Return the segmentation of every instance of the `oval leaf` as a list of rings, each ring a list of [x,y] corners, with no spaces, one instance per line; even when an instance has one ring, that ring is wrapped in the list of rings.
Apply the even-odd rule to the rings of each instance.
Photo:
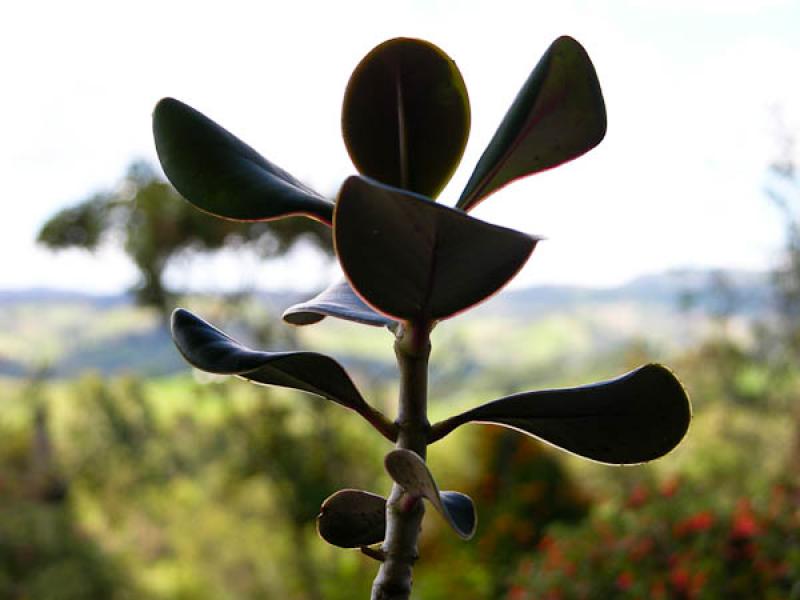
[[[441,502],[449,517],[448,520],[462,539],[470,539],[474,535],[477,525],[477,516],[474,504],[471,498],[465,494],[454,491],[442,491],[439,495]]]
[[[317,519],[318,534],[327,542],[338,547],[349,548],[365,547],[382,542],[385,536],[386,524],[386,499],[381,496],[364,491],[348,489],[338,491],[324,501]]]
[[[611,464],[637,464],[658,458],[673,449],[685,437],[691,418],[691,406],[687,394],[674,374],[664,366],[650,363],[613,380],[578,387],[516,394],[483,405],[442,422],[432,427],[431,442],[439,439],[460,425],[469,422],[479,422],[506,426],[536,437],[557,447],[591,460]]]
[[[426,41],[398,37],[383,43],[375,48],[361,61],[352,74],[345,93],[342,114],[342,130],[347,150],[359,172],[389,185],[406,189],[435,198],[449,180],[461,159],[469,135],[470,109],[465,85],[457,66],[442,50]]]
[[[180,352],[189,363],[200,370],[220,374],[236,375],[257,383],[286,387],[316,394],[362,414],[369,414],[374,412],[363,399],[345,370],[333,358],[313,352],[262,352],[249,349],[203,320],[184,309],[176,309],[172,316],[172,336]]]
[[[440,493],[433,477],[423,459],[411,450],[405,449],[395,449],[387,454],[385,458],[385,468],[394,481],[404,489],[405,493],[413,497],[426,498],[446,520],[462,539],[470,539],[474,534],[477,523],[477,518],[472,500],[467,496],[458,492],[445,491]]]
[[[600,85],[594,68],[584,48],[574,39],[564,35],[553,42],[528,78],[480,159],[457,204],[459,208],[470,210],[491,193],[518,178],[551,168],[575,158],[590,150],[602,140],[606,131],[606,112]]]
[[[283,314],[282,318],[290,324],[300,326],[316,323],[329,316],[364,324],[378,326],[394,327],[396,322],[374,311],[357,296],[346,279],[333,284],[308,301],[296,304],[288,308]]]
[[[360,177],[351,177],[342,185],[335,213],[334,242],[341,265],[354,290],[375,309],[397,320],[436,320],[450,317],[484,300],[505,285],[527,261],[538,240],[520,232],[490,224],[471,217],[461,211],[434,203],[423,197]]]
[[[158,156],[167,177],[180,194],[200,209],[214,215],[234,220],[249,221],[269,220],[294,215],[303,215],[331,224],[333,204],[322,196],[270,162],[232,134],[199,112],[179,101],[171,98],[164,98],[156,105],[153,116],[153,129]]]

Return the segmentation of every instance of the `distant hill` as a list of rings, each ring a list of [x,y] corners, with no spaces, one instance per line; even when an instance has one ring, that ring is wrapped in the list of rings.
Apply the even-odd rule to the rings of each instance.
[[[502,338],[507,348],[513,347],[519,360],[532,361],[597,352],[637,340],[668,348],[686,346],[707,332],[713,313],[728,313],[732,319],[745,323],[770,312],[768,277],[762,273],[731,271],[675,271],[638,278],[621,286],[610,288],[587,288],[572,286],[538,286],[503,292],[462,317],[437,328],[435,342],[453,348],[456,353],[491,357],[492,340]],[[135,306],[128,295],[97,296],[70,291],[31,289],[0,291],[0,375],[20,377],[44,366],[56,377],[69,377],[90,369],[107,375],[127,371],[150,375],[165,374],[187,368],[173,346],[165,326],[153,312]],[[374,333],[329,319],[324,324],[299,330],[302,346],[330,352],[350,362],[381,376],[390,357],[390,348],[381,338],[371,342]],[[256,302],[276,318],[288,306],[309,294],[260,292]],[[384,355],[373,351],[372,345],[389,348]]]
[[[534,317],[537,313],[589,303],[593,304],[631,302],[680,310],[699,310],[711,313],[721,308],[720,304],[730,300],[732,315],[756,316],[769,310],[769,296],[768,275],[762,272],[705,270],[677,270],[659,274],[642,276],[620,286],[607,288],[596,288],[572,286],[536,286],[504,292],[476,310],[475,315],[491,313],[496,314],[508,311],[519,316]]]

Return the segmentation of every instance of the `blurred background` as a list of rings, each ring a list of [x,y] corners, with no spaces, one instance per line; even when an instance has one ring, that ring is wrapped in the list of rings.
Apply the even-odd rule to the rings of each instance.
[[[644,0],[537,2],[274,3],[78,2],[34,1],[4,9],[0,25],[3,88],[0,98],[0,149],[6,212],[0,243],[0,500],[0,598],[43,600],[104,599],[348,599],[368,596],[377,563],[357,552],[331,548],[316,536],[315,517],[324,498],[342,487],[389,492],[381,458],[390,446],[351,413],[311,396],[193,373],[172,346],[165,320],[175,305],[188,307],[250,344],[272,350],[314,349],[341,360],[371,402],[392,414],[397,389],[389,332],[329,319],[308,328],[290,328],[279,319],[286,306],[309,297],[337,277],[328,232],[301,220],[244,226],[214,220],[193,210],[165,183],[153,147],[150,116],[157,99],[171,95],[197,108],[318,191],[331,197],[352,171],[339,131],[341,98],[352,68],[374,45],[394,36],[424,37],[443,48],[461,68],[472,102],[472,134],[461,166],[440,200],[452,205],[519,87],[552,40],[565,33],[578,39],[591,55],[607,100],[608,137],[587,156],[504,189],[474,211],[477,217],[547,237],[507,291],[434,330],[430,397],[432,421],[511,392],[608,379],[648,361],[673,367],[692,397],[695,417],[686,441],[670,455],[650,465],[620,469],[580,461],[510,431],[476,425],[462,428],[430,449],[429,460],[442,487],[468,493],[476,502],[480,520],[475,540],[461,543],[433,512],[426,518],[414,598],[800,598],[800,58],[800,3],[789,0]]]

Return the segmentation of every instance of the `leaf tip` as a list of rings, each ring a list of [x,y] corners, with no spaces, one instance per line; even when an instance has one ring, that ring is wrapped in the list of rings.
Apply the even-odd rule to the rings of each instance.
[[[478,519],[474,503],[470,497],[463,493],[452,491],[443,491],[439,494],[442,505],[445,510],[447,520],[458,536],[465,540],[470,540],[476,532]]]
[[[178,307],[173,310],[170,319],[170,328],[173,333],[178,329],[190,323],[197,321],[197,317],[188,310],[182,307]]]

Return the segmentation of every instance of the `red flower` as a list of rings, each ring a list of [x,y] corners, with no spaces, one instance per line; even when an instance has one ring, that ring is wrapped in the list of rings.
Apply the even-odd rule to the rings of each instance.
[[[542,537],[538,545],[539,550],[544,552],[548,551],[556,545],[556,540],[552,535],[546,534],[542,536]]]
[[[714,523],[714,516],[710,511],[706,510],[698,513],[676,524],[674,532],[677,537],[681,537],[688,534],[701,532],[710,529]]]
[[[673,589],[681,593],[685,593],[689,591],[689,587],[691,580],[691,575],[687,570],[680,566],[673,569],[669,577],[669,581]]]
[[[663,581],[657,581],[652,584],[650,592],[650,598],[653,600],[662,599],[666,597],[666,587]]]
[[[632,574],[628,571],[624,571],[620,573],[616,580],[616,584],[619,589],[623,591],[627,591],[632,586],[633,582],[633,578]]]
[[[700,591],[705,584],[708,578],[707,573],[700,571],[693,575],[691,584],[692,588],[692,593],[695,594]]]
[[[641,484],[637,484],[631,491],[627,501],[627,506],[630,508],[637,508],[645,504],[649,497],[649,493],[646,487]]]
[[[759,531],[759,527],[755,517],[749,505],[740,504],[740,508],[738,508],[734,516],[731,531],[732,537],[741,538],[749,538],[755,536]]]

